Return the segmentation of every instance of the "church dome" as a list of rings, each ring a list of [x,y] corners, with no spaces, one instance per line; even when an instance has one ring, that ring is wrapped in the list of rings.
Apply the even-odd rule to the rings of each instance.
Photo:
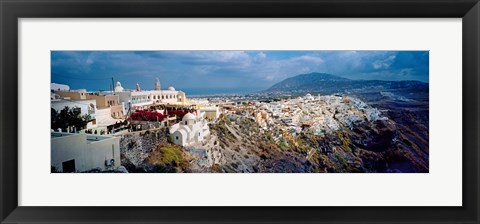
[[[172,86],[171,86],[167,88],[169,89],[168,90],[176,91],[174,90],[176,89]]]
[[[115,92],[120,92],[124,91],[124,88],[122,87],[120,82],[118,80],[114,89]]]
[[[194,114],[193,116],[193,114],[189,112],[190,113],[185,114],[182,120],[183,121],[191,120],[195,120],[196,118]]]

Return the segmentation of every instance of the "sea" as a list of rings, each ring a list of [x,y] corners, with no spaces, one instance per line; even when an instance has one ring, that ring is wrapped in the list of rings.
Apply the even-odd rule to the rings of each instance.
[[[177,91],[182,91],[186,93],[187,97],[199,97],[212,96],[233,95],[244,95],[258,92],[264,90],[265,90],[269,87],[250,87],[246,88],[176,88]],[[85,90],[88,92],[96,92],[98,91],[103,92],[104,90],[95,90],[93,91],[89,90]],[[105,91],[105,93],[110,91],[106,90]]]
[[[263,90],[267,89],[263,87],[253,88],[255,87],[250,87],[248,88],[182,88],[176,89],[182,91],[186,93],[187,96],[201,96],[222,95],[228,95],[241,94],[241,95],[253,93]]]

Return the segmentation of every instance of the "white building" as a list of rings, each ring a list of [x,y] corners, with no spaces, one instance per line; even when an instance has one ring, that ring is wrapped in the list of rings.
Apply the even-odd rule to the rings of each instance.
[[[210,106],[208,107],[200,107],[199,110],[200,112],[204,112],[205,113],[205,117],[211,121],[214,121],[218,119],[221,113],[220,108],[217,106]]]
[[[126,109],[128,112],[129,102],[131,107],[139,107],[156,103],[185,103],[186,99],[186,96],[184,92],[175,90],[175,88],[171,86],[166,90],[161,90],[160,85],[160,81],[157,79],[155,83],[155,90],[140,90],[139,86],[137,86],[137,90],[132,91],[130,90],[126,90],[122,87],[120,82],[117,82],[114,90],[116,95],[118,95],[121,103],[124,103]]]
[[[170,132],[173,136],[173,143],[179,145],[184,146],[199,142],[203,140],[207,136],[210,134],[209,128],[206,120],[205,119],[205,114],[206,113],[202,112],[197,115],[191,113],[187,113],[183,118],[181,122],[174,125],[170,127]]]
[[[309,93],[305,95],[304,99],[309,101],[313,101],[314,99],[314,97]]]
[[[58,172],[79,172],[88,171],[94,169],[105,170],[109,170],[117,168],[120,166],[120,138],[116,137],[108,136],[55,132],[51,132],[51,166],[55,168]]]

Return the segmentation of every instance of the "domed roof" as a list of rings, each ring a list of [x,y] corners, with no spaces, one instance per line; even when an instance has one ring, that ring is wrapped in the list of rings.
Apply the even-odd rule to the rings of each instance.
[[[196,118],[194,114],[193,116],[193,114],[189,112],[190,113],[185,114],[182,120],[182,121],[191,120],[195,120]]]
[[[168,90],[176,91],[174,90],[176,89],[172,86],[171,86],[167,88],[169,89]]]
[[[117,81],[114,91],[116,92],[120,92],[124,91],[124,88],[122,87],[120,82],[118,81]]]

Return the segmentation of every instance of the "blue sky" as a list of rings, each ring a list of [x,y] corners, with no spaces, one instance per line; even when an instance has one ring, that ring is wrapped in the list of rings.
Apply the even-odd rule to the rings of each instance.
[[[110,88],[111,78],[122,83],[123,87],[129,89],[135,89],[135,83],[139,83],[142,89],[153,89],[155,78],[159,77],[163,90],[171,85],[178,89],[201,88],[265,89],[286,78],[301,74],[316,72],[323,72],[351,79],[406,80],[415,80],[428,82],[429,72],[429,51],[424,51],[51,51],[51,64],[52,82],[70,85],[72,89],[104,90]]]

